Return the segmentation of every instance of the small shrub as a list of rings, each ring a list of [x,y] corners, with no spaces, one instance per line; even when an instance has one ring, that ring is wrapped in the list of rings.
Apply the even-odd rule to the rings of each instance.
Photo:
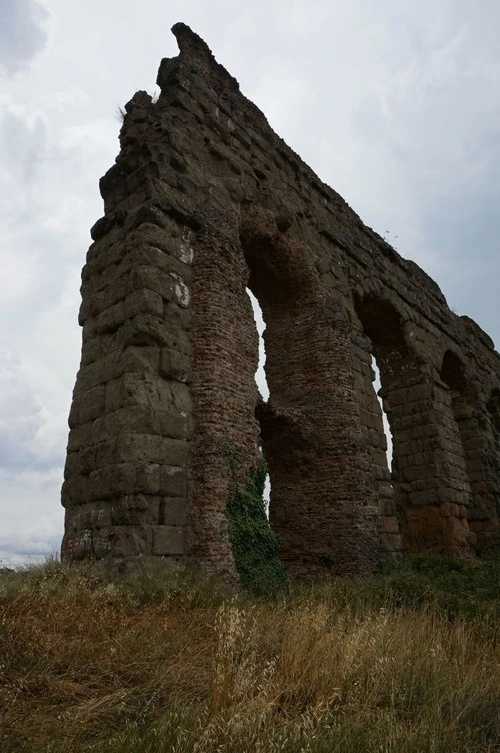
[[[279,538],[272,530],[266,515],[263,496],[267,470],[267,465],[263,455],[255,469],[247,474],[244,484],[238,481],[237,476],[239,460],[234,454],[229,457],[232,474],[230,489],[230,498],[226,509],[229,526],[229,532],[235,564],[240,577],[243,588],[255,595],[268,596],[281,592],[288,585],[288,574],[279,559]]]

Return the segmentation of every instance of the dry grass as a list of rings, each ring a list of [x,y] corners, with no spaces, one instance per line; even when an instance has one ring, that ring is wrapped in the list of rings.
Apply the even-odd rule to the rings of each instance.
[[[500,750],[500,640],[495,619],[451,617],[434,607],[398,608],[378,597],[371,599],[365,583],[339,581],[316,589],[301,589],[277,602],[254,601],[225,594],[216,585],[179,573],[164,577],[146,572],[113,584],[93,570],[69,570],[53,563],[20,574],[3,575],[0,581],[0,743],[1,753],[62,752],[141,753],[278,753],[365,753],[486,753]]]

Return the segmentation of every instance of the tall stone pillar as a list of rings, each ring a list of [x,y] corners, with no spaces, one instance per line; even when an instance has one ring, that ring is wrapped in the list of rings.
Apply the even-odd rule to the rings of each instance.
[[[498,394],[493,394],[487,401],[480,400],[473,409],[463,400],[459,402],[456,413],[466,457],[472,492],[472,503],[469,513],[469,525],[475,536],[475,546],[478,551],[500,543],[500,403]]]
[[[192,253],[188,228],[179,224],[151,200],[134,209],[129,203],[126,219],[112,205],[124,206],[120,183],[107,176],[104,189],[108,212],[92,229],[93,240],[82,275],[82,303],[79,322],[83,325],[82,359],[74,390],[62,502],[67,511],[62,554],[67,559],[167,555],[175,559],[184,555],[189,446],[191,431],[191,382],[190,301]]]
[[[372,352],[373,346],[371,340],[360,332],[354,332],[351,337],[355,371],[354,378],[360,409],[360,416],[364,443],[368,451],[370,460],[374,495],[378,500],[378,522],[381,545],[387,553],[398,558],[402,550],[402,539],[399,520],[397,514],[391,475],[388,465],[387,452],[387,440],[384,428],[381,405],[375,393],[374,382],[376,377],[372,365],[373,361]]]
[[[467,474],[464,452],[458,427],[453,414],[450,391],[445,383],[429,378],[420,377],[403,383],[391,383],[383,393],[384,406],[392,429],[394,446],[393,475],[396,504],[400,514],[405,549],[410,551],[435,550],[466,560],[472,557],[471,543],[473,539],[467,521],[467,513],[471,499],[471,489]]]

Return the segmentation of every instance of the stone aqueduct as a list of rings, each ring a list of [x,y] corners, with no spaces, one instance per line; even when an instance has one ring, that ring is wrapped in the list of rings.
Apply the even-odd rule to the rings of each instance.
[[[239,453],[242,476],[258,462],[262,444],[273,484],[269,519],[281,542],[280,558],[292,574],[314,578],[373,569],[381,544],[391,552],[432,549],[466,559],[500,539],[500,358],[490,338],[470,318],[452,313],[436,283],[365,225],[338,194],[325,185],[271,129],[263,114],[241,94],[237,81],[214,59],[206,44],[183,23],[173,27],[181,54],[161,62],[158,78],[161,93],[157,101],[139,91],[126,106],[119,157],[99,183],[106,212],[90,231],[93,239],[82,274],[82,357],[69,418],[70,430],[62,500],[67,516],[62,551],[65,559],[155,557],[192,558],[208,570],[236,579],[226,516],[230,475],[228,447]],[[258,297],[265,320],[266,373],[271,398],[265,403],[253,379],[258,363],[258,338],[247,287]],[[383,402],[393,437],[392,477],[388,469],[381,410],[373,386],[372,357],[379,365]]]

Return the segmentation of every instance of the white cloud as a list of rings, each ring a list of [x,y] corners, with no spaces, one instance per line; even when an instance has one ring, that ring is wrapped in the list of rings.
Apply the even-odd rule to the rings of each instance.
[[[64,513],[58,502],[62,478],[61,469],[57,467],[41,471],[26,470],[19,473],[0,468],[0,486],[2,493],[1,514],[8,522],[8,526],[3,526],[0,535],[0,566],[14,566],[30,560],[34,557],[42,557],[55,553],[59,550]]]
[[[48,42],[50,19],[49,13],[44,3],[39,0],[2,0],[0,7],[0,72],[2,69],[10,75],[20,72],[28,68],[33,58],[45,48]]]

